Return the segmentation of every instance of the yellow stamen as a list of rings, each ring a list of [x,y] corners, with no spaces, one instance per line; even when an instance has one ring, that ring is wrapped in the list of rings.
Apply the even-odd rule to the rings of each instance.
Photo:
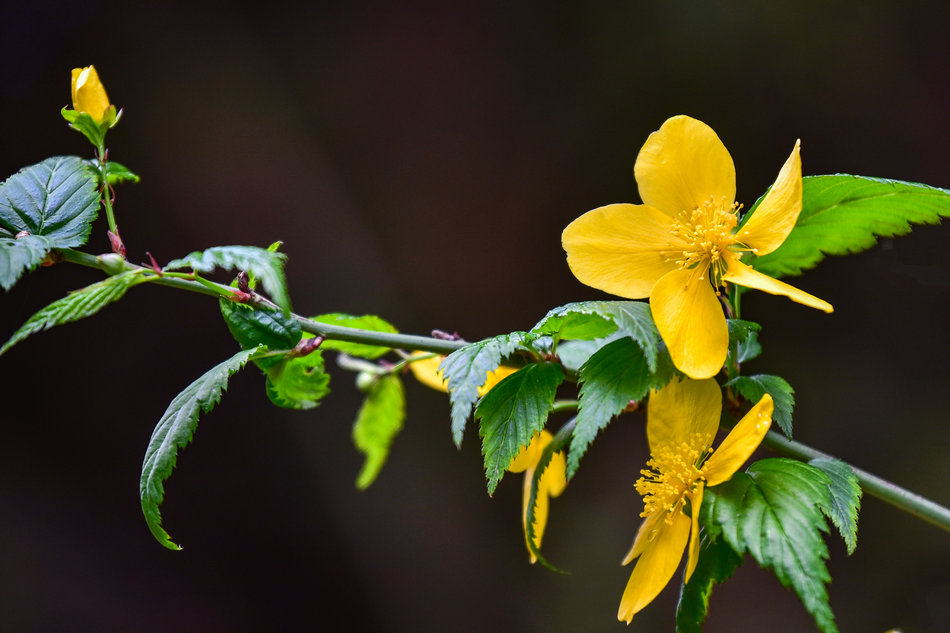
[[[689,442],[659,447],[653,452],[645,470],[641,470],[642,477],[635,482],[635,489],[643,496],[644,509],[640,516],[646,517],[656,512],[666,512],[666,522],[671,524],[673,513],[681,510],[685,502],[686,495],[694,489],[697,483],[705,478],[703,464],[712,451],[701,435],[694,434]]]
[[[691,210],[683,210],[675,217],[671,227],[672,233],[687,243],[687,247],[682,250],[672,250],[666,254],[668,261],[676,262],[684,269],[701,267],[701,275],[710,270],[710,278],[715,288],[719,287],[726,268],[723,256],[726,250],[735,250],[736,243],[734,234],[738,221],[738,213],[742,206],[723,197],[718,200],[711,197],[701,205]]]

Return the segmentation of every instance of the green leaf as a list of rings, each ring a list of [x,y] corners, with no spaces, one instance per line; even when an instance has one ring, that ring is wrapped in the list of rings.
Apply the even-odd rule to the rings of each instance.
[[[140,496],[143,513],[151,533],[165,547],[175,550],[181,549],[161,526],[162,520],[159,509],[164,497],[164,483],[170,476],[176,464],[178,449],[187,446],[195,432],[199,415],[210,412],[219,401],[231,375],[243,368],[252,355],[264,349],[262,347],[242,351],[214,367],[192,383],[173,399],[153,431],[144,459],[140,481]]]
[[[535,544],[535,515],[540,484],[542,477],[549,466],[555,454],[566,449],[575,426],[575,419],[573,419],[561,427],[544,449],[534,471],[531,482],[527,507],[527,515],[525,519],[526,531],[526,543],[530,551],[545,568],[558,573],[567,573],[548,562]]]
[[[736,569],[742,564],[743,558],[721,539],[714,540],[703,536],[697,565],[687,584],[682,585],[676,613],[676,633],[702,633],[702,625],[707,615],[710,596],[714,585],[723,583],[731,577]]]
[[[642,348],[651,372],[656,372],[658,367],[658,359],[660,352],[660,336],[653,320],[649,305],[645,302],[629,301],[609,302],[609,314],[614,320],[618,327],[618,332],[626,335],[633,339]]]
[[[358,413],[353,429],[353,440],[358,450],[365,455],[365,460],[356,481],[357,489],[365,489],[373,483],[387,459],[393,440],[402,429],[405,418],[405,398],[403,384],[398,376],[390,374],[379,377],[368,393]]]
[[[479,434],[483,441],[483,452],[489,495],[493,494],[505,471],[521,449],[529,443],[534,433],[542,429],[552,408],[557,388],[564,379],[564,373],[559,365],[551,363],[527,365],[494,386],[478,403],[474,416],[480,420]]]
[[[853,554],[857,544],[857,522],[862,492],[857,478],[850,465],[842,461],[830,458],[815,458],[808,463],[822,470],[830,478],[830,504],[820,506],[825,515],[830,518],[840,533],[846,544],[848,555]]]
[[[223,299],[219,303],[222,315],[232,335],[243,349],[247,349],[263,345],[273,350],[288,350],[294,348],[302,336],[301,326],[295,319],[269,307],[255,307]],[[260,358],[255,363],[263,369],[282,361],[279,357]]]
[[[128,182],[133,183],[137,183],[141,180],[140,176],[131,171],[124,165],[115,161],[107,161],[106,166],[106,173],[109,186]],[[98,170],[99,166],[98,161],[90,158],[89,162],[94,170]]]
[[[117,118],[115,107],[110,105],[110,110],[106,112],[102,123],[98,123],[88,113],[75,110],[64,107],[61,111],[61,115],[70,125],[70,127],[82,133],[90,142],[94,146],[98,148],[104,146],[104,138],[109,128],[116,122]]]
[[[760,374],[748,376],[739,376],[725,383],[725,387],[733,388],[748,401],[753,404],[757,403],[766,392],[773,397],[774,404],[773,419],[787,437],[792,438],[792,418],[794,407],[794,390],[783,378],[773,375]]]
[[[9,348],[31,335],[55,326],[79,320],[94,314],[107,305],[120,299],[129,288],[147,280],[142,274],[143,270],[135,270],[109,277],[99,282],[72,292],[68,295],[50,304],[33,315],[11,337],[0,349],[0,355],[4,354]]]
[[[741,364],[760,355],[762,350],[761,346],[758,341],[757,335],[761,328],[759,324],[754,322],[736,319],[728,319],[727,322],[730,342],[735,342],[737,349],[737,357],[736,362]],[[730,355],[732,352],[732,347],[730,344]]]
[[[397,329],[392,325],[378,316],[372,315],[355,316],[341,313],[329,313],[313,317],[312,320],[322,323],[379,332],[398,333]],[[391,348],[380,346],[355,343],[328,339],[320,346],[324,349],[333,350],[353,356],[370,359],[376,359],[388,353]]]
[[[504,360],[520,350],[530,350],[529,343],[535,339],[538,335],[522,332],[515,332],[497,336],[470,344],[448,355],[439,367],[446,381],[452,408],[452,429],[453,439],[457,447],[461,446],[464,430],[473,406],[478,399],[478,388],[485,384],[488,372],[494,371]]]
[[[815,620],[819,629],[825,633],[837,633],[825,585],[831,579],[824,561],[829,556],[822,533],[828,530],[821,508],[830,504],[829,477],[820,469],[792,459],[771,458],[755,462],[745,473],[740,472],[721,485],[707,489],[700,517],[712,537],[722,537],[736,553],[750,553],[762,567],[771,569],[783,586],[792,588]]]
[[[285,254],[253,246],[221,246],[193,252],[183,258],[171,261],[165,266],[164,271],[189,268],[197,272],[209,273],[218,268],[244,271],[254,276],[262,285],[264,289],[285,314],[290,312],[290,303],[284,270]]]
[[[72,156],[60,156],[47,159],[42,162],[23,169],[6,180],[0,187],[0,227],[13,237],[24,232],[29,235],[18,239],[0,238],[0,284],[8,291],[23,273],[34,269],[52,248],[70,248],[84,244],[88,238],[91,226],[96,217],[99,205],[96,176],[80,158]]]
[[[612,312],[608,302],[600,301],[589,301],[572,303],[550,310],[546,315],[531,331],[543,336],[551,336],[556,339],[575,340],[590,340],[604,337],[616,331],[618,327],[608,315]]]
[[[315,408],[328,393],[330,376],[326,373],[321,350],[317,349],[305,356],[286,359],[270,364],[266,369],[266,392],[271,402],[280,407],[299,410]]]
[[[776,278],[798,274],[817,265],[827,255],[842,255],[860,252],[874,245],[878,237],[902,236],[911,230],[911,224],[937,224],[941,217],[950,217],[950,191],[916,183],[841,174],[807,177],[803,179],[803,207],[795,227],[782,245],[773,252],[751,261],[757,271]]]
[[[580,385],[579,407],[568,459],[568,478],[573,477],[580,460],[595,437],[614,417],[620,413],[633,401],[638,401],[645,397],[656,382],[648,366],[645,355],[639,346],[630,337],[623,337],[606,345],[592,355],[580,370],[578,381]]]

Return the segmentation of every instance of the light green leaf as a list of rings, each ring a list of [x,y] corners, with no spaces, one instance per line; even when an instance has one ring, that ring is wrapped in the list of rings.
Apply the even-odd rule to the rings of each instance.
[[[0,185],[0,227],[10,235],[0,238],[0,284],[8,291],[23,273],[34,269],[52,248],[70,248],[84,244],[88,238],[92,223],[96,217],[99,205],[96,176],[80,158],[73,156],[58,156],[25,168],[12,176]],[[30,236],[17,239],[9,239],[24,232]]]
[[[522,332],[513,332],[472,343],[452,353],[441,363],[440,368],[446,381],[452,408],[452,429],[453,439],[457,447],[461,446],[464,430],[473,406],[478,399],[478,388],[485,384],[487,374],[498,368],[502,361],[520,350],[530,350],[529,345],[538,335]]]
[[[140,481],[140,496],[142,508],[147,524],[154,537],[165,547],[175,550],[181,549],[161,526],[162,520],[159,509],[164,497],[164,483],[170,476],[176,464],[178,451],[190,442],[196,429],[199,415],[210,411],[218,403],[231,375],[243,368],[252,355],[266,349],[262,347],[242,351],[214,367],[192,383],[173,399],[153,431],[144,459]]]
[[[557,388],[564,379],[564,373],[559,365],[551,363],[527,365],[494,386],[478,403],[474,416],[480,420],[479,436],[483,439],[483,451],[489,496],[493,493],[505,471],[521,449],[528,444],[534,434],[542,429],[552,408]]]
[[[676,614],[676,633],[702,633],[702,625],[706,618],[712,589],[715,584],[721,584],[730,578],[743,561],[743,557],[736,553],[723,539],[710,539],[707,535],[702,538],[697,566],[689,580],[681,589]]]
[[[284,270],[285,254],[253,246],[221,246],[193,252],[183,258],[171,261],[165,266],[164,271],[189,268],[197,272],[209,273],[217,269],[246,271],[262,284],[264,289],[285,314],[290,311],[290,303]]]
[[[661,339],[653,320],[649,305],[645,302],[631,301],[618,301],[616,302],[606,302],[609,306],[609,314],[614,320],[618,327],[618,332],[626,335],[633,339],[642,349],[651,372],[656,372]]]
[[[106,172],[108,184],[112,185],[129,182],[130,183],[137,183],[141,180],[140,176],[133,172],[124,165],[115,161],[107,161],[106,166]],[[91,159],[88,161],[94,170],[99,170],[99,164],[96,159]]]
[[[329,313],[313,317],[312,320],[323,323],[378,332],[397,333],[397,329],[392,325],[378,316],[372,315],[355,316],[341,313]],[[370,359],[376,359],[388,353],[391,348],[380,346],[355,343],[328,339],[322,345],[323,349],[333,350],[353,356]]]
[[[830,478],[830,504],[820,506],[825,515],[830,518],[837,528],[846,544],[848,555],[853,554],[857,544],[857,523],[862,491],[857,478],[851,467],[847,463],[831,458],[815,458],[808,463],[822,470]]]
[[[365,455],[365,460],[356,481],[357,489],[365,489],[373,483],[384,464],[388,456],[392,442],[401,430],[405,419],[405,398],[403,384],[398,376],[391,374],[379,377],[368,393],[358,413],[353,429],[353,440],[358,450]]]
[[[748,376],[739,376],[725,383],[724,387],[733,388],[748,401],[754,405],[767,393],[773,398],[774,403],[773,420],[777,423],[784,434],[791,439],[792,435],[792,418],[794,407],[794,390],[783,378],[773,375],[760,374]]]
[[[755,462],[745,473],[739,472],[723,484],[707,489],[699,518],[712,538],[722,537],[736,553],[750,553],[761,566],[772,570],[783,586],[792,588],[823,633],[838,633],[825,586],[831,580],[824,561],[829,555],[823,538],[827,526],[821,508],[830,504],[829,477],[820,469],[792,459],[771,458]]]
[[[842,255],[860,252],[874,245],[878,237],[902,236],[911,230],[911,224],[937,224],[941,217],[950,217],[950,191],[917,183],[841,174],[804,177],[803,182],[803,208],[795,227],[783,244],[772,253],[753,259],[751,263],[757,271],[776,278],[798,274],[817,265],[827,255]]]
[[[65,107],[61,110],[61,114],[66,121],[70,124],[70,127],[82,133],[90,142],[93,146],[98,148],[104,146],[104,138],[109,129],[118,119],[115,106],[111,104],[104,114],[102,123],[97,122],[88,113],[70,109]]]
[[[546,315],[531,331],[543,336],[551,336],[557,339],[572,340],[590,340],[604,337],[616,331],[617,327],[612,318],[606,315],[611,313],[610,302],[596,301],[570,303],[551,310]]]
[[[79,320],[94,314],[107,305],[120,299],[129,288],[147,280],[142,274],[143,270],[134,270],[113,276],[76,291],[50,304],[33,315],[11,337],[0,349],[0,355],[4,354],[9,348],[31,335],[55,326]]]
[[[271,402],[280,407],[292,409],[314,409],[328,393],[330,376],[326,373],[321,350],[317,349],[305,356],[283,359],[277,363],[270,364],[266,369],[266,391]]]

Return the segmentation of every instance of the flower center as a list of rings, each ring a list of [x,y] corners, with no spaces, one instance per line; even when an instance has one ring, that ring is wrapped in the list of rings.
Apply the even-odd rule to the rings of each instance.
[[[682,510],[686,495],[693,490],[699,481],[705,479],[703,464],[712,451],[701,434],[692,434],[690,442],[682,442],[678,445],[665,445],[653,452],[645,470],[641,470],[642,477],[635,482],[635,488],[643,497],[644,509],[640,516],[646,517],[656,512],[667,512],[666,522],[671,524],[673,513]]]
[[[687,243],[683,250],[675,250],[668,253],[669,260],[677,262],[683,269],[701,268],[710,270],[711,281],[715,287],[722,286],[721,280],[726,271],[724,253],[735,244],[734,231],[738,222],[738,213],[742,206],[737,203],[729,202],[724,196],[717,200],[712,196],[701,205],[691,210],[683,210],[676,215],[671,226],[672,233]]]

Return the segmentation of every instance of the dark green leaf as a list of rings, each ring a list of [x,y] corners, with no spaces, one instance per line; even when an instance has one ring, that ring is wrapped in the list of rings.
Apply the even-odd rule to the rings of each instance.
[[[737,356],[736,363],[741,364],[760,355],[762,349],[757,339],[757,334],[762,329],[758,323],[736,319],[728,319],[727,322],[730,341],[735,343],[737,347]],[[730,345],[730,355],[732,352],[732,345]]]
[[[623,337],[608,344],[593,354],[581,368],[579,375],[580,390],[579,397],[579,408],[570,448],[568,463],[568,477],[573,477],[580,460],[599,431],[632,402],[643,399],[655,384],[654,376],[650,371],[643,350],[630,337]]]
[[[822,470],[830,478],[830,504],[820,506],[825,515],[829,517],[837,528],[846,544],[848,555],[852,554],[856,548],[857,540],[857,522],[862,492],[857,478],[851,467],[847,463],[831,458],[815,458],[808,463]]]
[[[710,595],[715,584],[721,584],[730,578],[743,561],[743,557],[736,553],[724,540],[714,540],[703,536],[697,565],[688,582],[682,586],[676,613],[676,633],[702,633],[702,626],[708,612]]]
[[[480,420],[479,434],[483,441],[483,452],[489,495],[493,493],[505,471],[521,449],[529,443],[533,435],[543,428],[553,404],[557,388],[564,379],[564,373],[559,365],[551,363],[527,365],[498,383],[479,402],[474,416]]]
[[[232,335],[243,349],[247,349],[263,345],[273,350],[290,350],[300,341],[302,333],[300,323],[294,319],[268,307],[255,307],[222,299],[219,303],[222,315]],[[256,364],[263,369],[282,361],[279,357],[260,358]]]
[[[557,573],[567,573],[548,562],[535,544],[536,537],[535,526],[536,519],[535,515],[541,479],[545,472],[549,467],[555,454],[562,452],[566,449],[575,426],[575,420],[573,419],[558,430],[558,431],[544,449],[533,474],[532,478],[527,507],[527,515],[525,520],[526,530],[526,542],[529,550],[543,566]]]
[[[144,459],[140,481],[140,494],[142,509],[148,526],[153,535],[161,544],[170,549],[180,549],[161,526],[162,520],[159,509],[164,497],[164,484],[176,465],[178,450],[190,443],[196,429],[199,415],[210,411],[218,403],[231,375],[242,369],[252,355],[264,348],[256,348],[242,351],[211,369],[183,390],[171,403],[159,421],[152,434]]]
[[[274,302],[287,314],[291,308],[284,271],[285,254],[253,246],[221,246],[193,252],[183,258],[170,261],[163,270],[171,270],[189,268],[197,272],[210,273],[217,268],[244,271],[254,276],[258,280]]]
[[[604,337],[617,330],[617,326],[608,315],[611,311],[609,302],[597,301],[571,303],[551,310],[532,330],[532,332],[553,337],[557,339],[573,340],[589,340]]]
[[[365,460],[357,479],[356,486],[360,489],[365,489],[373,483],[387,459],[393,440],[402,429],[405,417],[405,398],[403,384],[398,376],[390,374],[380,377],[370,389],[358,413],[353,429],[353,440],[358,450],[365,455]]]
[[[0,285],[6,290],[12,288],[21,276],[26,272],[31,271],[41,264],[43,260],[53,247],[54,242],[45,236],[26,235],[17,239],[9,237],[0,236]]]
[[[128,182],[133,183],[137,183],[141,180],[140,176],[131,171],[123,164],[113,161],[106,162],[106,172],[109,185],[113,185]],[[98,169],[98,161],[90,160],[94,169]]]
[[[736,473],[729,481],[707,490],[700,517],[712,537],[721,536],[736,553],[750,553],[762,567],[771,569],[783,586],[792,588],[815,620],[819,629],[825,633],[837,633],[825,585],[831,578],[824,563],[829,554],[822,533],[828,530],[821,508],[830,504],[829,477],[820,469],[792,459],[772,458],[757,461],[745,472]]]
[[[323,323],[378,332],[397,333],[397,329],[392,325],[378,316],[372,315],[355,316],[341,313],[330,313],[312,317],[312,321]],[[333,350],[353,356],[370,359],[375,359],[384,355],[391,350],[387,347],[327,339],[322,345],[323,349]]]
[[[140,269],[105,278],[101,281],[76,291],[50,304],[36,313],[22,325],[0,349],[0,356],[14,345],[32,334],[60,325],[78,320],[93,315],[105,306],[120,299],[128,289],[137,284],[146,281]]]
[[[306,356],[283,359],[279,362],[270,364],[266,369],[266,391],[271,402],[280,407],[292,409],[314,409],[328,393],[330,376],[325,371],[321,350],[317,349]]]
[[[773,375],[760,374],[749,376],[739,376],[727,382],[724,386],[735,389],[740,395],[752,404],[757,403],[766,392],[773,397],[774,404],[773,419],[787,437],[792,438],[792,418],[794,407],[794,390],[783,378]]]
[[[950,217],[950,191],[922,184],[841,174],[807,177],[803,179],[803,208],[795,227],[783,244],[774,252],[754,259],[751,264],[758,271],[776,278],[798,274],[817,265],[827,255],[843,255],[862,251],[873,246],[878,238],[904,235],[912,229],[911,224],[937,224],[941,217]]]
[[[615,302],[607,302],[610,306],[609,314],[614,320],[618,327],[618,331],[632,338],[642,349],[651,372],[656,372],[661,340],[653,320],[649,305],[645,302],[629,301],[619,301]]]
[[[529,350],[528,344],[538,335],[521,332],[513,332],[473,343],[453,352],[441,363],[440,368],[447,383],[452,409],[452,433],[455,444],[460,448],[465,427],[473,406],[478,399],[478,390],[486,381],[487,374],[497,369],[501,362],[519,350]]]

